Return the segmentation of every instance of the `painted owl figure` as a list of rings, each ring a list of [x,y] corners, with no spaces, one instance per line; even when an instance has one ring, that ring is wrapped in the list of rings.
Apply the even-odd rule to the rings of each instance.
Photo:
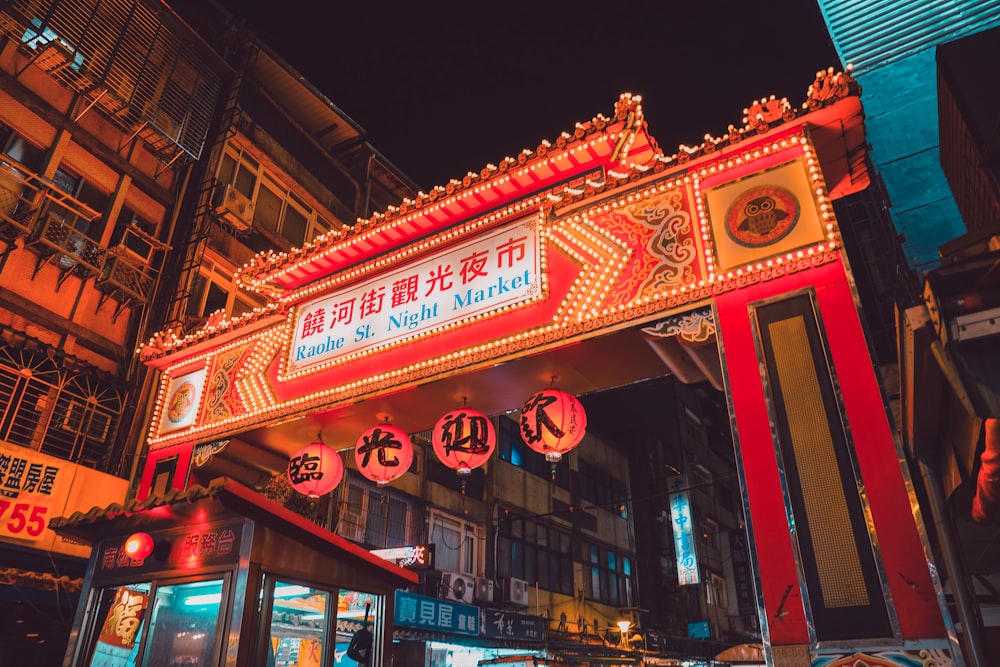
[[[762,196],[752,200],[746,204],[743,211],[744,217],[738,225],[738,231],[762,235],[768,234],[774,230],[780,221],[788,217],[788,213],[777,207],[775,199],[770,196]]]

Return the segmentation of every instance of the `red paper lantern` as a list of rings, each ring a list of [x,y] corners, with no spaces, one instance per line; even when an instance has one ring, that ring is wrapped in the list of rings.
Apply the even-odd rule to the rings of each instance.
[[[355,460],[359,471],[368,479],[380,486],[388,484],[408,471],[413,459],[413,445],[407,433],[401,429],[387,424],[380,424],[365,431],[357,441],[355,449]]]
[[[496,432],[490,419],[484,414],[478,411],[462,407],[447,413],[438,420],[432,432],[432,446],[437,457],[442,463],[463,476],[471,474],[472,469],[480,466],[488,460],[496,446]]]
[[[318,441],[304,447],[297,452],[290,458],[287,470],[287,476],[294,489],[302,494],[314,499],[332,491],[340,482],[343,476],[344,468],[340,455],[333,449]]]
[[[587,419],[582,405],[576,397],[560,389],[550,388],[538,392],[527,400],[521,410],[520,427],[522,439],[533,450],[545,456],[548,461],[554,464],[560,460],[563,455],[577,446],[585,434]]]
[[[148,533],[142,532],[138,532],[130,535],[126,540],[123,548],[125,553],[130,559],[139,561],[143,560],[151,555],[154,549],[154,539]]]

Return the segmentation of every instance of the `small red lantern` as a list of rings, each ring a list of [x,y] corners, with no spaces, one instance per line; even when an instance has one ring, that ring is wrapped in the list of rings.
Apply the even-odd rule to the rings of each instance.
[[[287,470],[287,477],[296,491],[313,499],[317,498],[333,490],[340,482],[343,476],[344,468],[340,455],[333,449],[327,446],[321,441],[317,441],[299,450],[290,458]]]
[[[579,444],[585,433],[587,421],[585,412],[579,400],[567,392],[552,387],[536,393],[527,400],[521,410],[520,427],[522,439],[533,450],[545,456],[546,460],[554,464]]]
[[[484,414],[478,411],[466,408],[460,408],[447,413],[438,420],[432,432],[432,446],[437,457],[445,465],[455,470],[461,476],[468,476],[473,469],[483,465],[489,458],[496,447],[496,432],[491,420]]]
[[[126,539],[123,549],[126,555],[132,560],[141,561],[150,556],[154,549],[154,539],[148,533],[142,532],[137,532],[132,534]]]
[[[387,485],[407,472],[413,460],[413,445],[407,433],[401,429],[387,424],[380,424],[365,431],[357,441],[355,449],[355,460],[359,471],[368,479],[380,486]]]

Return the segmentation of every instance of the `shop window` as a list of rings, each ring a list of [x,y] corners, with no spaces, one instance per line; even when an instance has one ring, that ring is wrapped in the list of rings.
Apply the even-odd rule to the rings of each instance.
[[[227,584],[223,578],[206,580],[157,584],[142,582],[98,590],[97,613],[91,617],[93,625],[89,628],[88,657],[84,665],[141,665],[148,667],[155,665],[216,665],[221,658],[222,637],[219,630],[224,627],[223,619],[228,608],[222,601],[226,599]]]
[[[412,545],[418,542],[417,529],[414,525],[417,517],[423,515],[417,512],[410,497],[391,489],[378,487],[373,483],[352,475],[347,483],[343,498],[338,510],[338,517],[334,532],[348,539],[375,548],[383,548]]]
[[[267,585],[271,601],[269,631],[261,634],[270,638],[267,644],[260,649],[270,654],[257,664],[281,667],[300,665],[325,665],[323,651],[331,626],[330,620],[337,612],[330,602],[335,598],[331,592],[296,583],[270,579]],[[262,622],[267,622],[267,614],[263,614]]]
[[[30,232],[34,222],[37,205],[37,194],[42,185],[37,176],[44,159],[44,151],[32,145],[24,138],[5,125],[0,124],[0,209],[0,233],[5,240],[9,242]]]
[[[104,217],[100,215],[108,203],[108,194],[103,192],[82,177],[60,168],[52,178],[59,192],[53,193],[52,200],[48,208],[48,215],[55,217],[64,225],[73,229],[95,242],[100,242],[104,228]],[[70,196],[76,202],[65,199],[64,194]],[[76,204],[84,204],[83,208]]]
[[[696,465],[692,467],[692,478],[693,486],[697,487],[706,493],[710,492],[712,484],[712,476],[710,471],[702,465]]]
[[[3,155],[36,174],[41,170],[45,155],[45,151],[33,145],[25,138],[7,126],[0,124],[0,148]],[[26,176],[26,173],[21,172],[21,176]]]
[[[122,406],[122,398],[117,390],[88,375],[74,375],[64,385],[51,406],[52,419],[42,441],[41,451],[103,471],[110,463],[108,459],[114,440],[113,435],[117,432]]]
[[[367,648],[367,643],[358,636],[363,629],[373,633],[375,628],[382,626],[385,604],[384,596],[350,589],[340,589],[337,600],[334,650],[336,655],[333,664],[346,666],[358,664],[347,655],[352,643],[357,639],[359,648]],[[380,648],[375,641],[368,652],[369,657],[368,664],[382,664]],[[309,664],[325,664],[300,661],[296,663],[288,663],[288,667],[302,667]],[[280,662],[274,667],[282,667]],[[377,637],[380,633],[374,633]]]
[[[46,434],[52,409],[62,383],[62,377],[56,364],[47,354],[35,353],[25,349],[0,345],[0,440],[36,449]]]
[[[145,636],[150,612],[150,582],[137,582],[129,585],[99,589],[96,594],[96,612],[92,617],[95,625],[91,627],[87,653],[90,659],[83,664],[102,665],[107,664],[136,666],[139,649]]]
[[[366,528],[364,542],[373,547],[383,548],[407,545],[407,517],[409,508],[402,499],[386,493],[381,489],[369,489],[365,524]]]
[[[56,365],[47,353],[0,345],[0,439],[104,471],[110,466],[109,453],[116,438],[122,407],[122,396],[118,390],[94,376],[83,374],[69,374]]]
[[[220,603],[223,598],[224,584],[222,578],[179,584],[157,586],[153,599],[148,638],[143,649],[145,665],[161,664],[168,665],[203,665],[216,664],[220,654],[220,641],[219,630],[224,627],[223,619],[228,606]]]
[[[719,530],[718,525],[714,520],[708,519],[704,519],[699,525],[700,536],[702,543],[711,548],[717,550],[720,548],[719,541]]]

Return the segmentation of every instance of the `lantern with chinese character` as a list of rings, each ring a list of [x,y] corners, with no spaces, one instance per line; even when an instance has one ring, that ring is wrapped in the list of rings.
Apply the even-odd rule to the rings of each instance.
[[[290,458],[287,470],[287,476],[295,490],[311,499],[315,499],[333,490],[342,479],[344,470],[340,455],[333,449],[327,446],[320,440],[304,447],[297,452]]]
[[[437,457],[445,465],[455,470],[461,477],[471,474],[472,469],[480,466],[488,460],[496,446],[496,434],[493,424],[485,414],[468,408],[460,408],[447,413],[438,420],[432,431],[432,446]]]
[[[407,433],[401,429],[387,424],[380,424],[365,431],[358,440],[355,447],[355,459],[359,472],[379,486],[385,486],[408,471],[413,459],[413,445]]]
[[[564,391],[552,387],[536,393],[527,400],[521,410],[520,425],[521,438],[533,450],[545,456],[546,460],[555,465],[567,453],[577,446],[585,434],[587,420],[583,406],[576,397]]]

